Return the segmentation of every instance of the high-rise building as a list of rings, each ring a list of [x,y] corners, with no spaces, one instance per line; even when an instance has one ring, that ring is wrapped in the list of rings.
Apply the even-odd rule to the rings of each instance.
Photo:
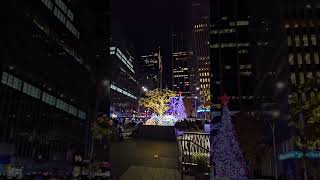
[[[139,80],[140,84],[150,90],[154,89],[159,88],[160,79],[159,68],[159,50],[155,51],[150,54],[141,56],[140,58],[139,71],[138,69],[139,75]]]
[[[293,85],[300,84],[304,84],[308,79],[312,79],[316,77],[320,77],[320,58],[320,54],[319,50],[320,46],[320,34],[319,30],[320,26],[318,19],[320,18],[320,2],[315,0],[308,1],[285,1],[284,7],[284,11],[285,21],[284,27],[286,30],[288,50],[289,50],[288,58],[288,62],[290,67],[290,76],[289,83]],[[311,94],[306,94],[305,97],[311,97]]]
[[[279,111],[276,126],[279,130],[275,132],[277,151],[280,154],[285,154],[295,149],[294,137],[297,130],[288,128],[287,122],[289,107],[288,96],[296,95],[299,98],[309,99],[314,97],[314,93],[296,92],[293,86],[303,84],[309,80],[320,76],[319,55],[319,39],[320,35],[319,30],[320,6],[320,2],[315,0],[306,1],[292,0],[275,0],[271,1],[259,1],[254,4],[255,9],[255,32],[257,45],[254,49],[256,60],[254,64],[255,86],[255,96],[258,97],[257,102],[263,112],[261,118],[267,120],[273,117],[266,112]],[[287,162],[279,161],[279,174],[287,174],[292,171],[292,176],[302,179],[303,175],[300,171],[296,171],[302,166],[296,161],[287,160]],[[266,170],[262,175],[269,175]],[[271,7],[274,10],[270,11]]]
[[[190,96],[192,95],[190,89],[190,75],[189,68],[190,68],[189,64],[193,57],[193,52],[191,51],[182,51],[178,52],[173,52],[173,90],[177,92],[181,92],[183,96]]]
[[[112,62],[111,87],[111,112],[118,117],[132,117],[134,112],[137,111],[138,104],[139,90],[139,84],[136,78],[135,61],[134,57],[131,54],[126,48],[122,48],[120,44],[116,43],[112,43],[110,47],[110,58]]]
[[[231,97],[230,105],[229,106],[231,110],[237,111],[241,109],[245,110],[251,108],[253,96],[252,81],[253,80],[252,71],[251,46],[249,32],[250,22],[250,18],[248,10],[249,1],[231,0],[212,0],[210,6],[210,52],[211,88],[211,94],[213,94],[213,104],[219,104],[219,97],[225,93]]]
[[[67,151],[76,150],[85,156],[89,142],[88,124],[95,118],[97,111],[109,114],[109,92],[110,86],[108,64],[108,57],[109,25],[109,15],[110,11],[108,1],[97,1],[93,3],[89,1],[57,0],[42,0],[29,2],[13,0],[3,3],[0,8],[2,25],[0,32],[1,41],[0,46],[0,72],[1,76],[0,91],[0,144],[15,147],[9,153],[15,154],[16,157],[31,158],[41,155],[43,160],[66,160]],[[106,152],[101,156],[97,154],[99,158],[106,159]]]
[[[180,92],[185,96],[191,96],[195,94],[191,91],[191,81],[190,76],[194,77],[196,75],[194,70],[190,71],[191,69],[195,69],[194,63],[194,58],[193,53],[188,46],[188,37],[186,33],[174,33],[171,35],[172,39],[172,74],[173,72],[172,78],[173,90],[179,92]]]
[[[189,67],[197,69],[195,79],[196,77],[197,84],[193,84],[190,88],[191,88],[191,92],[197,92],[196,95],[199,95],[197,89],[200,88],[200,95],[210,93],[210,69],[209,46],[209,42],[210,38],[209,33],[209,17],[210,13],[209,6],[209,0],[192,0],[192,38],[193,40],[192,45],[195,59],[194,64]],[[191,72],[194,70],[190,68]]]

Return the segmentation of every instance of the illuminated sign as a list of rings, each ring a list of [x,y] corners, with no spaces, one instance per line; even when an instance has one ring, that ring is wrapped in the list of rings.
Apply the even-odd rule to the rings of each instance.
[[[305,156],[311,159],[320,159],[320,151],[310,151],[306,153]]]
[[[290,151],[286,153],[284,153],[279,155],[279,160],[295,159],[299,159],[303,157],[303,153],[299,151]]]
[[[210,112],[210,110],[206,109],[201,109],[196,111],[199,113],[200,112]]]
[[[300,159],[305,156],[306,157],[312,159],[320,159],[320,151],[309,151],[305,153],[304,153],[301,151],[288,151],[290,152],[280,154],[278,158],[279,158],[279,160],[296,159]]]

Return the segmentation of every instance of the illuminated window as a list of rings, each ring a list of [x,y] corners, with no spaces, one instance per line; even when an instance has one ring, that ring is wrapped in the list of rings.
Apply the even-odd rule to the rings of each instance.
[[[53,96],[45,92],[43,92],[42,95],[42,101],[50,105],[55,106],[56,102],[56,98]]]
[[[313,75],[312,72],[308,72],[306,77],[310,79],[312,79]]]
[[[41,0],[47,7],[47,9],[48,7],[51,11],[53,7],[53,2],[52,4],[51,0]]]
[[[3,71],[2,78],[2,82],[1,80],[2,84],[7,84],[8,76],[9,76],[8,73],[4,72]]]
[[[300,84],[304,84],[305,80],[304,75],[304,73],[300,72],[299,75]]]
[[[320,72],[316,72],[316,76],[319,77],[320,77]]]
[[[314,53],[314,60],[315,64],[319,64],[319,54],[318,53]]]
[[[302,63],[302,58],[301,54],[299,54],[297,55],[298,59],[298,64],[301,65]]]
[[[290,65],[294,65],[294,59],[292,58],[294,58],[293,54],[289,54],[289,63]]]
[[[40,89],[37,88],[29,84],[24,82],[23,87],[23,92],[28,95],[38,99],[40,99],[41,93]]]
[[[292,46],[292,39],[290,35],[288,38],[287,36],[288,42],[288,46]]]
[[[249,25],[249,21],[237,21],[237,25],[240,26],[244,26]]]
[[[79,110],[78,113],[78,117],[82,119],[86,119],[86,113],[82,111]]]
[[[310,53],[306,53],[305,56],[306,64],[311,64]]]
[[[307,35],[303,35],[303,38],[304,46],[308,46],[308,39]]]
[[[311,36],[312,45],[316,45],[317,43],[316,36],[317,35],[313,34]]]
[[[291,83],[294,84],[296,84],[296,77],[295,73],[292,73],[290,79],[291,79]]]
[[[296,35],[295,38],[295,42],[296,46],[300,46],[300,40],[298,35]]]

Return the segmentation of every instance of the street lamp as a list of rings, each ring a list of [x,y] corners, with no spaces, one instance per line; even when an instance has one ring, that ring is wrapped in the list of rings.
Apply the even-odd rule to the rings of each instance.
[[[280,81],[276,83],[276,88],[279,89],[284,89],[285,87],[285,83]]]
[[[197,101],[198,97],[197,96],[193,97],[195,98],[195,102],[194,100],[195,104],[194,103],[195,106],[195,118],[197,121]]]
[[[145,87],[143,85],[139,91],[140,93],[140,99],[142,96],[143,91],[144,92],[148,92],[148,89]],[[140,104],[138,104],[138,113],[140,113]]]
[[[146,92],[149,90],[147,88],[143,86],[142,89],[145,93]]]

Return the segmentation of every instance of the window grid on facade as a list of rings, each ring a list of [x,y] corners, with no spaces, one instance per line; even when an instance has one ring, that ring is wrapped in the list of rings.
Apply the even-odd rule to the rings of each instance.
[[[20,91],[21,91],[25,94],[37,99],[40,99],[41,96],[41,101],[48,104],[56,107],[66,112],[75,116],[78,116],[78,112],[77,114],[78,109],[77,108],[66,103],[61,100],[58,99],[52,95],[49,94],[45,92],[43,92],[38,88],[29,84],[29,83],[24,82],[18,78],[6,72],[3,72],[2,75],[1,79],[1,83],[8,86]],[[79,118],[84,119],[86,119],[86,113],[82,111],[81,115],[82,114]],[[71,110],[70,111],[69,106],[71,106]]]

